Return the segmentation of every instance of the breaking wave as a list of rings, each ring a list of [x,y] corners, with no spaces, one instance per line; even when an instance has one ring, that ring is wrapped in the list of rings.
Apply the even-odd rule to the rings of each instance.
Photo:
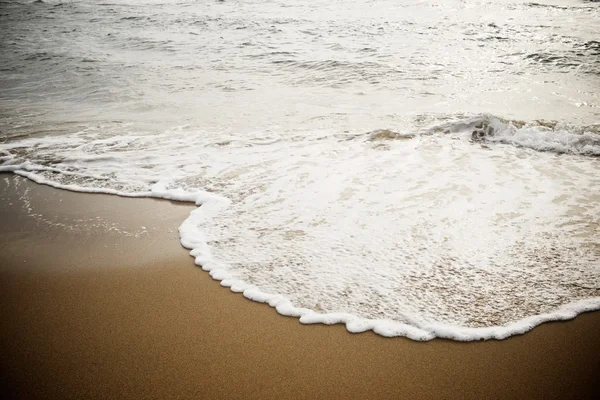
[[[580,126],[554,121],[547,121],[539,120],[531,122],[498,118],[490,115],[482,115],[456,122],[451,122],[435,126],[431,131],[448,133],[466,131],[471,133],[471,140],[491,144],[499,143],[528,148],[538,151],[543,151],[591,156],[600,156],[600,124]]]

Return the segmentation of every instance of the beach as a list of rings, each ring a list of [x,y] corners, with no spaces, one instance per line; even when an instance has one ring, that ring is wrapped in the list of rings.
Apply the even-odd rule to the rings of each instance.
[[[599,394],[600,348],[600,312],[585,313],[570,321],[543,324],[524,334],[500,341],[460,342],[438,339],[421,343],[401,337],[387,339],[371,332],[351,334],[341,325],[301,325],[296,318],[282,317],[271,307],[251,301],[223,287],[195,264],[178,240],[177,227],[194,207],[184,203],[71,192],[36,184],[14,175],[0,174],[0,315],[3,323],[0,332],[1,383],[3,398],[86,399],[117,398],[123,399],[164,398],[225,399],[399,398],[534,399],[592,398]]]

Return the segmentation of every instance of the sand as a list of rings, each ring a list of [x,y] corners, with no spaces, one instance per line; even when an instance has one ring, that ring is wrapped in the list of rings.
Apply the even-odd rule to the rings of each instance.
[[[220,285],[197,267],[177,241],[177,227],[193,207],[154,199],[129,199],[113,196],[72,193],[34,184],[13,175],[0,174],[0,333],[1,387],[3,398],[86,399],[114,398],[125,399],[162,398],[228,399],[354,398],[358,399],[483,398],[591,398],[600,392],[600,312],[584,314],[571,321],[544,324],[524,335],[500,341],[462,343],[445,340],[416,342],[403,338],[383,338],[372,333],[350,334],[342,326],[302,325],[297,319],[280,316],[267,305],[254,303]]]

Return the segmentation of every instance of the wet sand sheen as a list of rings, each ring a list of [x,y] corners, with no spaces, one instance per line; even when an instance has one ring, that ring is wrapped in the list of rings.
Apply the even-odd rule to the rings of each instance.
[[[300,325],[297,319],[279,316],[273,308],[250,301],[224,288],[197,267],[177,241],[177,226],[193,207],[150,199],[132,199],[67,192],[33,184],[15,176],[0,174],[0,316],[3,322],[0,331],[1,380],[3,391],[20,398],[314,398],[589,398],[598,393],[597,372],[600,368],[600,312],[584,314],[569,322],[543,324],[527,334],[500,341],[461,343],[438,339],[428,342],[416,342],[403,338],[386,339],[370,332],[353,336],[342,326]]]

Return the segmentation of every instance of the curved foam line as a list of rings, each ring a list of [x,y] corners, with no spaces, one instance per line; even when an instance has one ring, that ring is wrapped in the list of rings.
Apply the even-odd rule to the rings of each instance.
[[[281,315],[297,317],[302,324],[322,323],[327,325],[344,323],[348,332],[357,333],[371,330],[382,336],[389,337],[403,336],[416,341],[428,341],[437,337],[461,341],[466,341],[496,339],[500,340],[515,335],[525,333],[544,322],[566,320],[572,319],[584,312],[600,310],[600,298],[592,298],[569,303],[549,313],[531,316],[512,323],[508,325],[479,328],[471,328],[437,323],[411,325],[389,320],[361,318],[348,313],[334,313],[322,314],[309,309],[294,307],[289,300],[282,295],[265,293],[259,289],[240,280],[232,279],[228,271],[212,259],[210,249],[203,233],[198,227],[198,223],[203,219],[217,214],[220,210],[229,205],[229,199],[205,191],[187,192],[180,190],[155,190],[138,193],[121,192],[113,189],[92,189],[75,185],[60,184],[39,176],[32,171],[46,170],[46,167],[24,163],[18,165],[0,166],[0,172],[12,172],[38,183],[75,192],[110,194],[125,197],[148,197],[193,203],[201,207],[193,210],[179,228],[180,240],[183,247],[188,249],[196,264],[209,273],[212,278],[221,282],[221,286],[228,287],[235,293],[243,293],[244,297],[256,302],[265,303],[274,308]]]

